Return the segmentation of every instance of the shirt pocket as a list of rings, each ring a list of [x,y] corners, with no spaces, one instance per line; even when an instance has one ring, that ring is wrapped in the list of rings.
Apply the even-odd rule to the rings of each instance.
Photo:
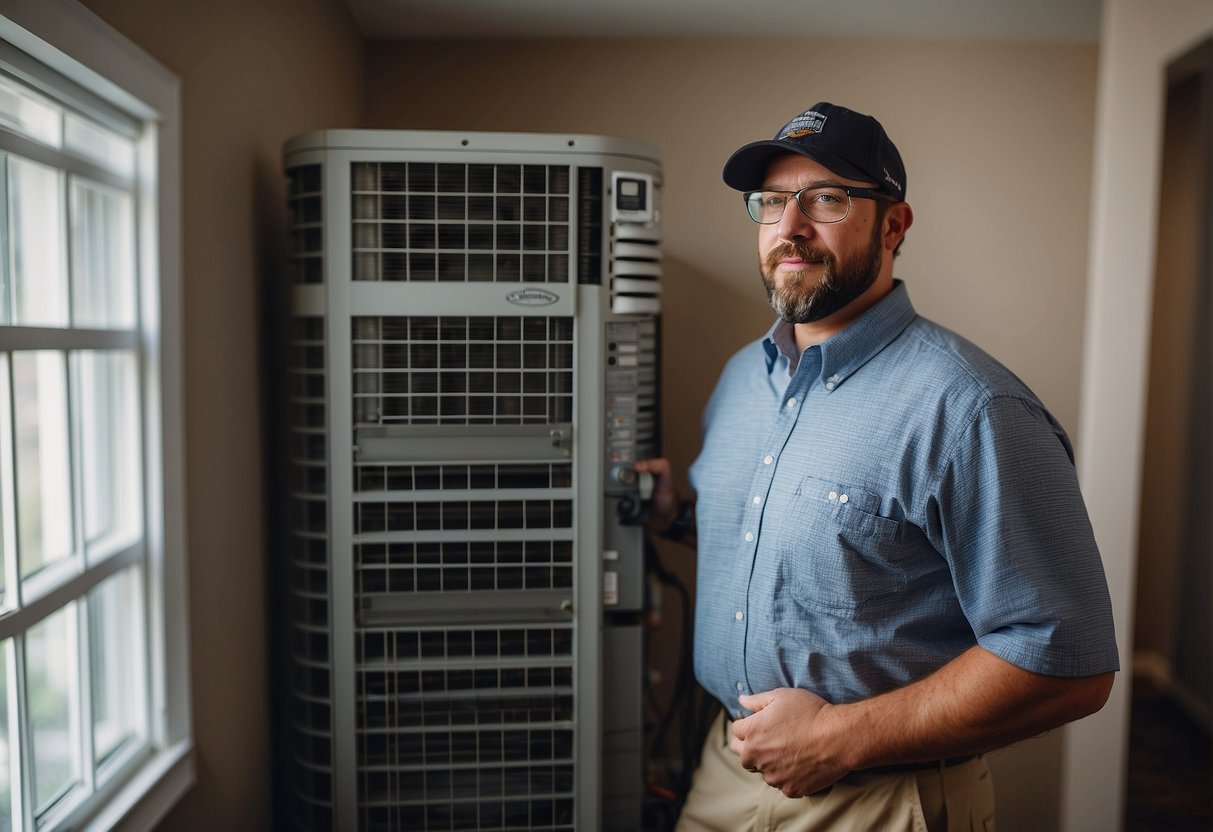
[[[880,504],[880,495],[842,482],[806,477],[798,487],[785,517],[779,518],[779,590],[788,593],[799,606],[849,616],[895,604],[905,592],[907,578],[900,554],[900,527],[898,522],[877,514]]]

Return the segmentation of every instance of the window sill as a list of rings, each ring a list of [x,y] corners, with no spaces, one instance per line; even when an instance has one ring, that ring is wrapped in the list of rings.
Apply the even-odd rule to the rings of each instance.
[[[106,832],[111,829],[126,832],[146,832],[153,829],[178,802],[195,781],[195,762],[192,742],[185,738],[150,759],[112,799],[108,801],[104,808],[80,827],[80,832]]]

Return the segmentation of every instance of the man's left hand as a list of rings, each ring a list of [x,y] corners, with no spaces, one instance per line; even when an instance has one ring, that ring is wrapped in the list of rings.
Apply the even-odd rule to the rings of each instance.
[[[847,774],[849,770],[836,760],[821,730],[821,713],[831,707],[824,699],[804,689],[780,688],[748,696],[741,696],[739,701],[752,715],[733,722],[730,748],[739,755],[742,766],[749,770],[761,772],[766,783],[781,790],[785,796],[792,798],[809,795],[828,787]]]

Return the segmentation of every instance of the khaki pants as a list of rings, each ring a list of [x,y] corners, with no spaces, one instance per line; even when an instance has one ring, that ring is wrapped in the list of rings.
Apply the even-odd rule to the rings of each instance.
[[[792,800],[764,782],[761,774],[744,771],[737,756],[728,748],[727,724],[721,715],[713,725],[704,744],[702,760],[694,776],[691,790],[675,832],[870,832],[995,832],[993,783],[984,757],[949,767],[935,766],[907,772],[852,774],[819,793]]]

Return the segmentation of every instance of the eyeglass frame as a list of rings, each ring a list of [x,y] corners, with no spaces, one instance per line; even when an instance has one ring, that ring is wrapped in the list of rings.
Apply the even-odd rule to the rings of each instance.
[[[802,214],[812,222],[826,224],[832,224],[843,221],[849,216],[852,205],[851,198],[873,199],[878,201],[897,202],[898,199],[884,192],[874,189],[836,184],[817,183],[794,191],[775,189],[758,189],[744,192],[742,196],[747,208],[747,215],[755,224],[768,225],[776,224],[782,220],[782,211],[779,218],[766,223],[754,217],[749,208],[750,196],[754,194],[771,193],[789,195]],[[834,189],[843,191],[848,197],[847,212],[837,220],[819,220],[811,216],[800,202],[800,195],[807,190]],[[786,211],[786,203],[783,210]]]

